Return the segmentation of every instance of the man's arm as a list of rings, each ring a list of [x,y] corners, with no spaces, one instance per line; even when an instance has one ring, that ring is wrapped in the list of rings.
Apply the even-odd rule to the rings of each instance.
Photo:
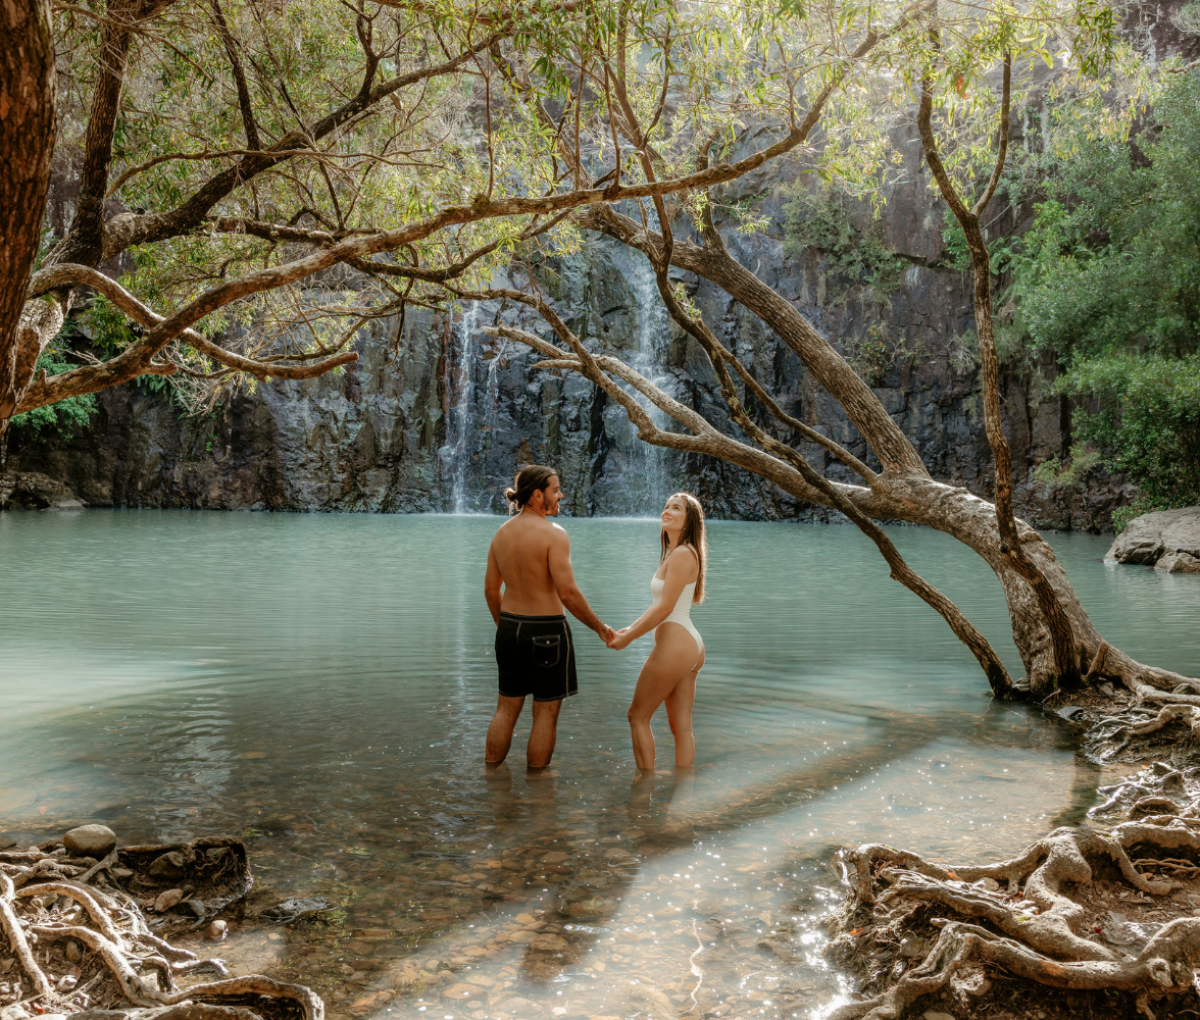
[[[594,631],[607,643],[613,633],[612,629],[600,621],[576,584],[570,559],[569,538],[565,531],[556,526],[551,538],[548,561],[551,578],[560,599],[569,611],[588,627]]]
[[[485,597],[490,611],[497,626],[499,626],[502,597],[502,587],[503,579],[493,549],[489,547],[484,587]]]

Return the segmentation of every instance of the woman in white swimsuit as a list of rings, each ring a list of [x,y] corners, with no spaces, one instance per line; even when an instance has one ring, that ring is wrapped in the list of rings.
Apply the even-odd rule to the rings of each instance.
[[[652,604],[631,626],[619,630],[609,647],[621,649],[646,633],[654,632],[655,644],[640,673],[628,714],[636,762],[639,769],[654,769],[655,745],[649,721],[664,701],[676,746],[675,767],[692,767],[695,755],[692,715],[697,675],[705,661],[703,640],[690,619],[691,604],[702,602],[707,554],[703,511],[698,500],[688,493],[677,493],[668,498],[662,517],[660,565],[651,582]]]

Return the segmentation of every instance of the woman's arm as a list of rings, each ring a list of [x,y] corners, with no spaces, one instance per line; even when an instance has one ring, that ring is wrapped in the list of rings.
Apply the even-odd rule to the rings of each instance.
[[[663,591],[660,599],[645,611],[634,623],[618,632],[610,647],[623,648],[638,638],[653,631],[666,620],[673,610],[686,585],[694,581],[698,573],[698,565],[694,554],[688,549],[681,547],[673,551],[667,559]]]

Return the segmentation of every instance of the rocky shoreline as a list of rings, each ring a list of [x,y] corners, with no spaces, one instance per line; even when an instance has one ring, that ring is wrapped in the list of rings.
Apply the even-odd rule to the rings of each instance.
[[[223,959],[176,944],[203,929],[205,940],[216,943],[226,938],[228,922],[214,916],[244,896],[252,881],[241,841],[229,838],[209,838],[178,845],[118,847],[116,835],[104,825],[90,824],[67,831],[62,840],[22,849],[0,849],[0,927],[6,937],[0,952],[0,1019],[29,1020],[35,1016],[76,1016],[100,1020],[324,1020],[324,1003],[310,988],[259,974],[232,976]],[[217,974],[216,980],[195,979],[200,974]]]

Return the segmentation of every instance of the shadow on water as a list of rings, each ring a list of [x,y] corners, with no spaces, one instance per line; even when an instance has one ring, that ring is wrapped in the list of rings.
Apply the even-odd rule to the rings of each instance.
[[[495,697],[489,622],[480,594],[484,551],[497,522],[488,518],[323,517],[91,512],[80,516],[0,515],[0,570],[15,580],[0,595],[0,694],[11,707],[0,768],[0,817],[11,838],[40,841],[81,820],[105,820],[128,842],[244,833],[258,883],[223,951],[234,967],[305,979],[327,996],[334,1016],[509,1017],[673,1015],[687,1009],[733,1017],[805,1017],[840,993],[836,977],[823,968],[816,920],[840,899],[831,848],[869,840],[905,845],[947,862],[1011,855],[1052,827],[1079,819],[1093,799],[1098,774],[1076,751],[1070,728],[1027,708],[990,703],[973,663],[937,618],[886,579],[886,570],[850,529],[714,524],[709,600],[693,614],[712,652],[696,700],[697,769],[639,774],[630,760],[624,714],[642,656],[613,654],[578,634],[582,694],[564,706],[555,765],[530,775],[514,763],[487,773],[478,758]],[[603,618],[626,623],[644,607],[655,555],[653,526],[642,521],[567,521],[579,580]],[[1098,563],[1102,544],[1068,541],[1059,548],[1090,611],[1127,650],[1110,587],[1158,627],[1156,661],[1179,668],[1200,651],[1195,615],[1179,614],[1179,592],[1160,602],[1154,578],[1112,574]],[[1006,616],[990,575],[963,550],[917,529],[896,529],[895,541],[998,645],[1006,641]],[[294,895],[326,897],[333,907],[310,921],[270,930],[254,918],[266,905]],[[670,761],[670,734],[659,726],[660,759]]]

